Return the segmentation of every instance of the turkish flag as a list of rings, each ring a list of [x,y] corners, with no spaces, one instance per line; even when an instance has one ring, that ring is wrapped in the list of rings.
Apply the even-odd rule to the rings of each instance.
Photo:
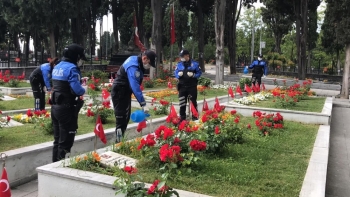
[[[253,83],[251,87],[251,88],[253,92],[257,92],[256,89],[256,87]]]
[[[215,101],[214,107],[215,109],[220,108],[220,104],[218,99],[216,96]]]
[[[203,104],[202,111],[208,111],[209,109],[207,101],[204,99]]]
[[[236,93],[239,93],[242,97],[243,95],[239,85],[236,87]]]
[[[100,115],[98,115],[96,122],[95,129],[94,127],[94,132],[96,135],[97,136],[98,136],[103,143],[106,144],[107,142],[104,131],[102,123],[100,117]]]
[[[102,91],[102,95],[103,99],[107,99],[110,95],[110,94],[107,89],[103,88]]]
[[[246,84],[245,85],[245,90],[249,93],[253,92],[252,91],[250,87]]]
[[[170,20],[171,25],[170,23],[171,29],[171,40],[170,44],[172,45],[174,44],[176,39],[175,30],[175,26],[174,11],[174,3],[171,9],[171,22]]]
[[[0,181],[0,197],[11,197],[11,191],[8,179],[7,174],[6,168],[4,166],[2,174]]]
[[[146,120],[145,120],[141,122],[140,122],[137,127],[137,132],[141,132],[143,129],[147,127]]]
[[[234,98],[234,93],[232,87],[230,86],[228,90],[228,94],[233,98]]]
[[[171,89],[173,88],[173,86],[171,82],[169,81],[167,85],[168,88]]]
[[[167,118],[166,117],[166,122],[171,122],[173,118],[177,118],[177,113],[175,108],[173,104],[170,109],[170,112]]]
[[[137,19],[135,13],[134,14],[134,18],[133,16],[134,20],[134,42],[137,47],[138,45],[138,47],[141,51],[142,52],[146,51],[146,48],[145,47],[140,40],[138,33]]]
[[[198,117],[198,113],[195,107],[191,101],[190,103],[190,107],[193,117],[194,115],[197,119]]]
[[[264,91],[266,89],[264,83],[262,83],[262,90]]]

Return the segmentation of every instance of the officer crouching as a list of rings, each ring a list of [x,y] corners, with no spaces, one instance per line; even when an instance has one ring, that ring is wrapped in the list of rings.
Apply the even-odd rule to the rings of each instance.
[[[179,55],[181,57],[181,61],[177,64],[175,71],[175,76],[178,80],[177,89],[179,92],[180,117],[180,123],[182,120],[186,120],[186,109],[187,99],[190,98],[190,100],[193,104],[197,111],[197,89],[198,79],[201,75],[202,73],[198,63],[190,58],[189,51],[187,50],[182,50]],[[192,120],[197,120],[197,118],[193,116],[192,115]]]
[[[81,77],[81,73],[79,67],[83,64],[83,60],[86,60],[84,53],[84,49],[79,45],[75,44],[71,44],[64,49],[62,58],[60,63],[55,66],[52,72],[52,80],[53,88],[51,96],[52,105],[51,110],[51,115],[54,131],[54,143],[52,160],[55,162],[65,158],[66,153],[69,153],[73,145],[78,126],[78,114],[84,102],[84,101],[79,98],[85,93],[85,89],[82,86],[80,81]]]

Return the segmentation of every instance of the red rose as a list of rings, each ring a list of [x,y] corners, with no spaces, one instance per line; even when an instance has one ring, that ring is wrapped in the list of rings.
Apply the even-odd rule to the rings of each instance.
[[[131,166],[125,166],[123,170],[129,174],[133,174],[137,172],[137,169],[135,167]]]

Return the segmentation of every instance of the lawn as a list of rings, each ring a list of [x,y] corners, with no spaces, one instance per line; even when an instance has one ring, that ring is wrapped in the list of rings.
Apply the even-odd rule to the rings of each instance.
[[[288,110],[301,111],[314,112],[321,113],[325,103],[326,98],[324,97],[308,97],[307,99],[301,100],[294,106],[287,108]],[[274,98],[269,98],[268,100],[262,101],[249,106],[259,107],[270,108],[280,108],[274,101],[273,103]]]
[[[9,101],[0,101],[0,110],[3,111],[13,110],[26,109],[33,109],[34,107],[34,99],[33,97],[23,96],[18,96],[17,99]]]
[[[18,88],[31,87],[30,83],[24,82],[19,82],[18,86],[15,88]],[[8,84],[9,83],[6,83],[0,86],[4,87],[9,87]],[[11,88],[13,88],[12,86]]]
[[[190,173],[183,171],[181,175],[176,176],[166,184],[170,187],[214,196],[227,197],[236,196],[234,197],[263,196],[269,197],[272,196],[298,196],[306,171],[316,135],[319,125],[309,125],[296,122],[284,121],[285,128],[271,136],[265,137],[261,137],[255,127],[251,130],[244,134],[244,143],[241,144],[229,145],[226,151],[220,154],[212,155],[205,155],[197,166],[194,167]],[[140,160],[137,167],[139,175],[144,178],[141,181],[151,183],[161,175],[155,171],[156,167],[148,165]],[[254,125],[254,118],[241,117],[241,121]],[[109,174],[110,170],[93,169],[92,171],[104,172]]]
[[[51,141],[53,140],[53,136],[44,134],[40,129],[35,128],[35,124],[24,124],[23,126],[9,127],[0,128],[0,152],[19,148],[32,145],[41,143]],[[85,134],[91,132],[92,134],[95,124],[95,123],[92,117],[88,117],[80,113],[78,123],[78,130],[77,135]],[[103,125],[104,129],[115,128],[115,120],[113,116],[112,116],[107,119],[107,123]],[[152,119],[153,118],[161,117],[163,115],[152,115]],[[136,110],[138,108],[133,108],[132,111]],[[152,110],[150,113],[152,114]],[[130,119],[130,123],[132,122]]]

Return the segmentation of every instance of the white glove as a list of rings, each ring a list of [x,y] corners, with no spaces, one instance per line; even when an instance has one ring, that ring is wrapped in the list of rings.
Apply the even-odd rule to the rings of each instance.
[[[149,114],[149,108],[147,106],[143,106],[142,109],[145,114]]]
[[[245,67],[248,69],[248,66]]]
[[[193,75],[193,72],[187,72],[187,74],[189,77],[193,77],[194,73]]]
[[[178,76],[181,77],[183,76],[183,72],[181,70],[179,73],[178,71]]]
[[[264,74],[262,78],[266,78],[266,76]]]

